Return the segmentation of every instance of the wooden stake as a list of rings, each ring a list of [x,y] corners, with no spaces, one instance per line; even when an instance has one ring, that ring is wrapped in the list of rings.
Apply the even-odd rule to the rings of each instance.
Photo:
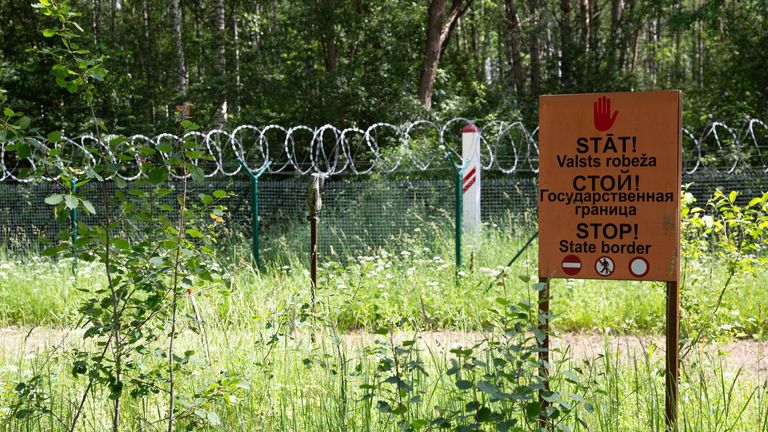
[[[665,417],[666,430],[669,432],[676,432],[678,429],[678,393],[679,371],[679,286],[677,281],[671,281],[666,283],[666,348]]]

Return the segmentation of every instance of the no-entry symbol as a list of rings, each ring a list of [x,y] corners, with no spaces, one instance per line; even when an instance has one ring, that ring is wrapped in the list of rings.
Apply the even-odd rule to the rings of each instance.
[[[568,275],[573,276],[577,274],[581,271],[582,265],[580,258],[575,255],[567,255],[563,260],[561,265],[563,272]]]
[[[640,277],[644,276],[648,273],[649,269],[649,265],[647,260],[641,257],[635,257],[630,261],[629,265],[629,269],[633,276]]]
[[[615,264],[612,258],[604,256],[600,256],[596,261],[595,265],[595,269],[598,274],[602,276],[610,276],[613,272],[615,268]]]

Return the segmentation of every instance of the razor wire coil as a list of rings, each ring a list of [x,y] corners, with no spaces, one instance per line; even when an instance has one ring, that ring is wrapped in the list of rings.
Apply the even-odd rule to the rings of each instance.
[[[460,148],[460,129],[473,122],[465,118],[454,118],[442,124],[426,120],[420,120],[399,125],[388,123],[376,123],[365,129],[354,127],[341,129],[329,124],[314,128],[301,124],[288,128],[275,124],[266,126],[242,125],[230,131],[217,129],[206,132],[190,131],[180,136],[169,133],[162,133],[154,137],[139,134],[116,140],[117,136],[107,136],[100,140],[90,134],[72,138],[64,136],[54,143],[35,138],[21,138],[31,145],[31,154],[21,160],[10,155],[9,148],[20,139],[0,142],[0,181],[30,182],[34,179],[18,175],[22,165],[35,170],[50,149],[57,149],[53,164],[60,170],[71,168],[86,169],[104,162],[120,165],[120,169],[106,179],[137,180],[142,174],[143,159],[139,149],[149,147],[155,149],[163,160],[168,161],[167,144],[193,143],[199,155],[192,160],[203,170],[205,178],[237,176],[243,168],[255,171],[269,164],[265,172],[271,174],[365,175],[375,173],[389,174],[398,171],[425,171],[448,167],[448,153]],[[688,174],[707,169],[730,174],[742,167],[757,168],[768,174],[768,124],[752,117],[739,130],[721,122],[713,122],[697,135],[689,129],[682,129],[683,171]],[[510,174],[524,172],[538,173],[538,127],[529,130],[522,122],[491,121],[481,126],[480,164],[484,170]],[[173,172],[167,162],[171,179],[182,179],[192,174]],[[52,182],[59,176],[42,174],[34,178]],[[132,155],[129,162],[117,156],[122,154]]]

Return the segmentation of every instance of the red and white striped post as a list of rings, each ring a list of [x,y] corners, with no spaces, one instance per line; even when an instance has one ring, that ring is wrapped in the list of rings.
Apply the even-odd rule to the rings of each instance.
[[[462,185],[463,198],[462,203],[463,213],[462,211],[463,227],[464,231],[469,234],[475,234],[479,233],[481,225],[481,176],[480,149],[481,133],[479,128],[470,122],[462,129],[462,158],[464,163],[468,163],[464,171]]]

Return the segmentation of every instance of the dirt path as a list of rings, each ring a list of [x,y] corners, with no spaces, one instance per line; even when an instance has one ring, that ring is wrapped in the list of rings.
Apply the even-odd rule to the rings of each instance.
[[[607,336],[603,335],[570,333],[552,340],[553,349],[567,350],[570,357],[576,359],[594,359],[607,355],[627,361],[632,358],[641,359],[651,355],[654,360],[662,360],[665,354],[665,342],[663,336]],[[719,357],[725,369],[732,371],[742,368],[745,375],[759,377],[761,381],[768,377],[768,342],[744,341],[737,341],[719,345],[712,344],[699,346],[689,356],[690,361],[694,361],[699,356]],[[6,327],[0,329],[0,359],[20,358],[26,355],[39,353],[52,348],[59,344],[66,333],[61,329]],[[452,348],[459,346],[467,347],[482,339],[482,334],[474,332],[443,331],[418,333],[418,344],[423,348],[438,354],[445,354]],[[371,344],[375,336],[368,333],[351,333],[341,336],[349,349],[360,348]],[[77,340],[82,336],[82,332],[76,330],[69,333],[68,337],[71,342]],[[400,333],[395,338],[400,341],[412,338],[414,334]]]

